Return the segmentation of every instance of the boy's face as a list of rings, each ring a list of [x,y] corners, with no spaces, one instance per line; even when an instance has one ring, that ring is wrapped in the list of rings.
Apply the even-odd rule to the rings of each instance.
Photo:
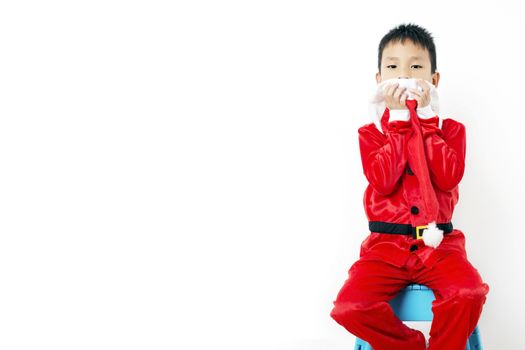
[[[431,74],[431,65],[429,53],[426,49],[415,45],[411,40],[407,39],[403,44],[401,41],[391,42],[385,46],[382,54],[381,67],[380,72],[376,73],[376,80],[378,84],[384,80],[403,78],[409,78],[424,79],[437,87],[440,77],[438,72]]]

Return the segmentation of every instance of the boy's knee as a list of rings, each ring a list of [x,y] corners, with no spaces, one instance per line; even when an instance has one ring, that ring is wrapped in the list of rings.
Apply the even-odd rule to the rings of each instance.
[[[340,324],[343,324],[350,319],[355,319],[356,310],[354,309],[350,303],[336,303],[330,313],[331,318],[333,319]]]
[[[335,320],[340,323],[346,320],[359,318],[362,315],[366,315],[374,305],[372,303],[362,302],[358,302],[346,301],[344,302],[335,302],[333,308],[330,313],[330,316]]]

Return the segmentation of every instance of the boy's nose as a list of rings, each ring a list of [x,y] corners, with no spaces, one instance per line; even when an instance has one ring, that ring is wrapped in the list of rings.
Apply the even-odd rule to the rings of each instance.
[[[400,67],[399,74],[400,74],[399,79],[409,79],[411,71],[405,67]]]

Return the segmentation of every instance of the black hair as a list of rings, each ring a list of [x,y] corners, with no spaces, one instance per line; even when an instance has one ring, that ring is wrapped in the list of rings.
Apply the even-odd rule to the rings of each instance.
[[[378,68],[381,72],[381,63],[383,51],[385,47],[388,44],[392,42],[399,42],[404,43],[407,39],[411,41],[416,45],[421,47],[427,50],[429,54],[431,65],[431,73],[434,74],[437,68],[436,51],[434,41],[432,34],[422,27],[415,24],[409,24],[402,24],[392,29],[381,39],[378,50]]]

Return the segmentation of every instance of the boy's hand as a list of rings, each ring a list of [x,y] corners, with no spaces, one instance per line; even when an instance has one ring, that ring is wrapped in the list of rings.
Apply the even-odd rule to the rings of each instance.
[[[384,95],[386,106],[389,110],[396,109],[407,109],[405,102],[407,97],[408,96],[404,93],[407,88],[401,87],[400,88],[398,83],[394,83],[387,86],[386,91],[385,89]]]
[[[419,91],[418,89],[409,89],[409,91],[413,94],[414,98],[417,102],[417,108],[422,108],[427,106],[430,102],[430,93],[429,95],[430,88],[428,84],[422,79],[418,79],[417,81],[417,85],[423,89],[423,91]]]

